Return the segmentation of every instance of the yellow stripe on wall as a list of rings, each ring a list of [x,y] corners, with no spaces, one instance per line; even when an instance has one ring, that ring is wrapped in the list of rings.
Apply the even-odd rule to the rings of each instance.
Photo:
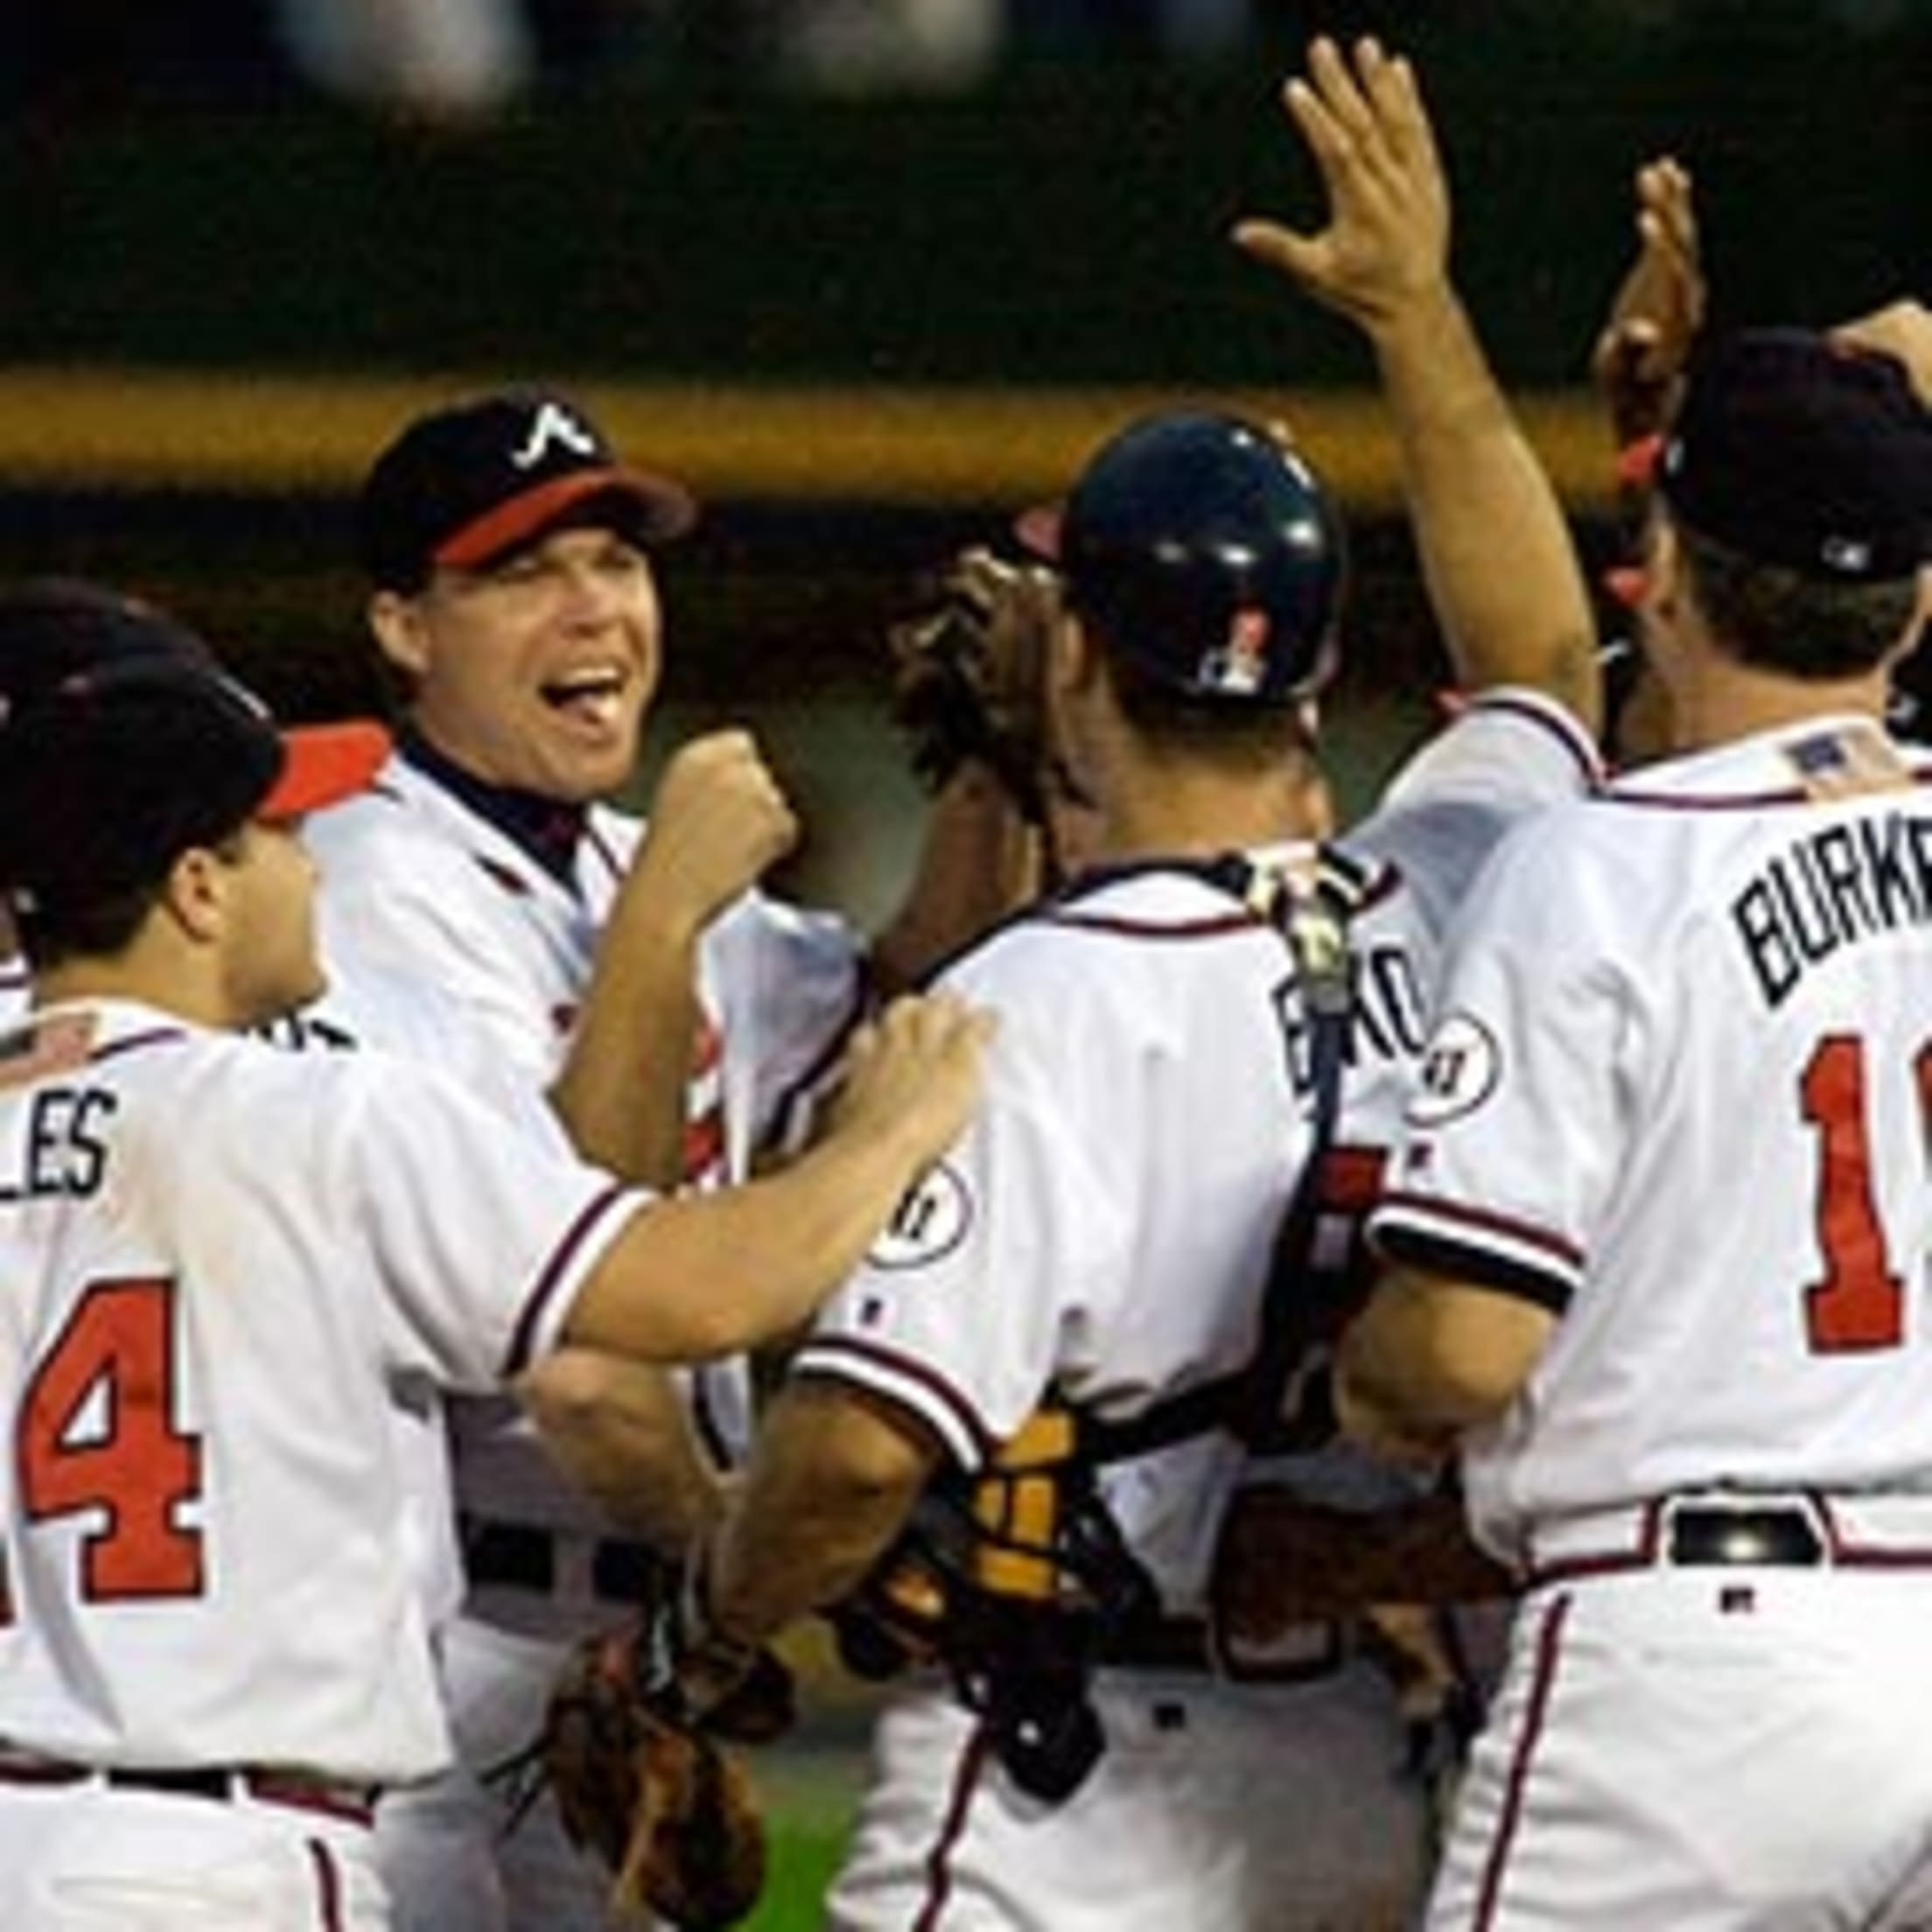
[[[704,496],[946,504],[1021,503],[1061,490],[1097,442],[1138,412],[1179,403],[1226,407],[1286,422],[1328,482],[1354,506],[1386,508],[1398,494],[1393,448],[1378,398],[1358,393],[1175,392],[1138,389],[808,388],[586,382],[570,388],[633,461],[676,472]],[[344,492],[354,489],[371,456],[409,416],[484,386],[485,382],[18,365],[0,369],[0,487],[105,486]],[[1588,394],[1561,392],[1522,398],[1522,421],[1566,500],[1581,508],[1606,505],[1613,488],[1611,441],[1600,410]]]

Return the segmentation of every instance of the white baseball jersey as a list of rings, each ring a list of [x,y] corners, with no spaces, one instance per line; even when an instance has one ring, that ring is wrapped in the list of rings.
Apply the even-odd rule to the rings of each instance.
[[[1653,766],[1525,829],[1506,846],[1458,931],[1426,1073],[1374,1233],[1392,1253],[1532,1297],[1563,1317],[1523,1397],[1500,1424],[1469,1442],[1465,1465],[1474,1520],[1500,1554],[1515,1553],[1530,1524],[1713,1483],[1831,1489],[1932,1486],[1932,1362],[1922,1259],[1932,1235],[1924,1125],[1932,1050],[1932,766],[1851,718],[1822,721]]]
[[[367,968],[430,980],[473,1022],[478,1038],[539,1090],[558,1072],[613,898],[642,837],[641,821],[600,805],[589,808],[571,890],[440,782],[396,754],[369,792],[310,819],[304,834],[322,868],[321,923],[325,953],[354,979]],[[700,947],[699,997],[706,1018],[696,1062],[687,1138],[687,1178],[699,1186],[741,1178],[787,1097],[816,1067],[853,1018],[859,995],[858,942],[841,920],[793,910],[753,892],[712,926]],[[596,1508],[563,1484],[508,1404],[466,1414],[459,1424],[458,1495],[491,1515],[591,1533],[602,1525]],[[724,1450],[741,1449],[748,1422],[740,1378],[706,1371],[709,1418]]]
[[[1037,1407],[1050,1386],[1110,1418],[1130,1417],[1165,1394],[1242,1367],[1252,1351],[1271,1243],[1309,1144],[1307,1037],[1292,961],[1283,938],[1194,867],[1157,863],[1096,875],[997,932],[944,975],[945,983],[998,1012],[988,1100],[958,1147],[928,1180],[860,1272],[823,1311],[797,1360],[800,1372],[844,1376],[922,1417],[962,1467],[974,1468]],[[1370,886],[1353,929],[1356,1006],[1337,1147],[1338,1209],[1365,1210],[1427,1022],[1438,932],[1491,845],[1521,812],[1595,782],[1596,753],[1565,713],[1531,695],[1503,691],[1474,704],[1398,774],[1380,811],[1340,844],[1368,869]],[[1197,1610],[1222,1489],[1242,1460],[1232,1440],[1217,1433],[1141,1460],[1112,1480],[1117,1513],[1172,1611]],[[1306,850],[1249,856],[1261,864],[1306,861]]]
[[[1114,1421],[1245,1364],[1252,1354],[1276,1233],[1311,1146],[1308,1038],[1287,942],[1203,866],[1158,861],[1093,875],[993,934],[944,975],[945,983],[998,1013],[986,1101],[962,1140],[908,1201],[862,1269],[819,1316],[794,1372],[839,1377],[923,1418],[963,1468],[976,1468],[1054,1390]],[[1281,1923],[1390,1923],[1420,1882],[1425,1832],[1419,1792],[1395,1774],[1397,1721],[1387,1683],[1362,1663],[1302,1688],[1240,1688],[1208,1679],[1103,1670],[1096,1693],[1110,1745],[1075,1802],[1047,1811],[978,1776],[970,1717],[930,1685],[909,1687],[880,1731],[881,1786],[869,1798],[829,1916],[840,1928],[992,1923],[1068,1928]],[[1595,781],[1596,753],[1565,713],[1528,696],[1501,694],[1471,707],[1396,780],[1385,808],[1344,843],[1369,873],[1368,897],[1352,928],[1356,1008],[1324,1236],[1335,1263],[1344,1262],[1397,1119],[1400,1084],[1424,1040],[1438,929],[1490,845],[1518,813]],[[1102,1470],[1102,1494],[1171,1616],[1200,1615],[1222,1505],[1246,1462],[1239,1443],[1217,1430]],[[1348,1780],[1348,1826],[1313,1808],[1293,1827],[1251,1794]],[[1246,855],[1292,872],[1314,857],[1306,845]],[[1023,1902],[1006,1879],[1023,1844],[1029,1878]]]
[[[645,1197],[570,1158],[535,1147],[443,1075],[379,1054],[298,1057],[127,1003],[51,1007],[10,1039],[0,1066],[0,1418],[8,1447],[0,1474],[8,1628],[0,1635],[0,1739],[57,1758],[145,1767],[287,1763],[370,1783],[420,1778],[449,1758],[419,1593],[407,1559],[388,1391],[413,1376],[478,1391],[495,1386],[553,1343],[583,1279]]]
[[[556,1112],[524,1074],[499,1054],[488,1035],[472,1027],[433,980],[382,970],[364,962],[354,972],[331,962],[326,991],[318,1000],[261,1028],[262,1035],[284,1050],[308,1053],[383,1051],[436,1067],[502,1113],[509,1123],[540,1145],[568,1152],[570,1141]],[[393,1410],[408,1501],[403,1532],[432,1629],[442,1630],[461,1605],[465,1580],[453,1504],[449,1438],[443,1390],[427,1377],[400,1379],[392,1389]]]

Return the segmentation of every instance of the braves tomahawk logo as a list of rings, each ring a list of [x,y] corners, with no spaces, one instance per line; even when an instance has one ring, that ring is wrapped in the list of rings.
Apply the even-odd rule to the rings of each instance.
[[[522,444],[510,453],[510,464],[521,470],[530,470],[542,460],[553,444],[560,444],[589,459],[599,453],[597,440],[591,430],[567,409],[554,401],[545,401],[536,411]]]

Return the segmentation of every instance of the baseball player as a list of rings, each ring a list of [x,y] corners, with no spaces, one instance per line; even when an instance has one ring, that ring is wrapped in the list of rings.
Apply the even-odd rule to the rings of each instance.
[[[1366,1439],[1429,1452],[1460,1444],[1471,1528],[1522,1580],[1507,1674],[1474,1754],[1428,1923],[1446,1928],[1931,1924],[1932,1681],[1923,1647],[1932,1585],[1932,1358],[1926,1343],[1925,1063],[1932,1026],[1932,943],[1925,890],[1932,766],[1884,730],[1886,673],[1908,636],[1932,538],[1932,416],[1895,360],[1800,331],[1755,330],[1702,344],[1662,451],[1645,551],[1640,641],[1670,699],[1675,753],[1521,830],[1502,850],[1452,935],[1438,1018],[1372,1236],[1396,1268],[1343,1346],[1342,1415]]]
[[[1241,1417],[1142,1432],[1242,1378],[1276,1306],[1312,1313],[1298,1259],[1285,1306],[1268,1288],[1273,1250],[1319,1152],[1324,1236],[1347,1248],[1347,1181],[1368,1192],[1423,1029],[1438,928],[1502,825],[1594,781],[1587,607],[1558,507],[1497,392],[1446,276],[1446,198],[1410,67],[1364,42],[1349,60],[1324,40],[1287,101],[1327,180],[1332,221],[1314,236],[1250,222],[1238,238],[1363,324],[1377,353],[1402,443],[1419,540],[1473,704],[1400,776],[1381,810],[1330,851],[1313,704],[1334,663],[1342,573],[1340,526],[1314,473],[1270,430],[1219,414],[1165,413],[1131,424],[1093,457],[1060,512],[1024,526],[1062,574],[1066,612],[1053,634],[1054,689],[1073,766],[1098,813],[1095,862],[1065,890],[998,929],[942,976],[1001,1014],[985,1109],[802,1343],[737,1496],[695,1562],[679,1676],[701,1707],[748,1650],[795,1614],[849,1597],[903,1603],[899,1551],[919,1551],[939,1607],[897,1632],[944,1664],[904,1676],[879,1724],[873,1779],[827,1919],[839,1928],[1396,1926],[1422,1884],[1429,1833],[1421,1793],[1401,1777],[1395,1691],[1336,1624],[1300,1625],[1249,1682],[1217,1673],[1203,1618],[1217,1521],[1248,1464]],[[1368,1472],[1332,1445],[1312,1404],[1290,1414],[1284,1466],[1354,1493]],[[1299,940],[1340,875],[1356,888],[1345,956]],[[1511,596],[1494,598],[1476,531],[1512,530]],[[1353,989],[1344,1048],[1325,1001],[1339,977]]]
[[[437,1772],[450,1753],[407,1536],[388,1406],[399,1377],[486,1390],[561,1342],[666,1362],[740,1348],[792,1327],[866,1246],[916,1173],[955,1136],[973,1094],[981,1023],[954,1004],[903,1001],[857,1044],[834,1132],[778,1177],[699,1200],[656,1200],[523,1134],[437,1071],[378,1054],[302,1060],[237,1034],[319,991],[310,865],[298,822],[373,776],[388,741],[367,724],[279,734],[250,695],[214,670],[151,650],[74,672],[0,720],[0,873],[33,969],[35,1010],[0,1047],[0,1264],[10,1286],[0,1340],[0,1417],[8,1445],[0,1526],[0,1923],[44,1932],[91,1926],[379,1928],[390,1923],[369,1844],[377,1791]]]
[[[691,501],[671,480],[624,466],[581,409],[552,391],[508,391],[439,410],[410,424],[371,466],[360,508],[372,632],[406,699],[398,751],[369,794],[317,819],[325,950],[352,985],[374,970],[432,981],[465,1008],[488,1050],[553,1098],[578,1148],[655,1184],[708,1187],[746,1172],[754,1149],[780,1131],[788,1092],[827,1066],[870,991],[858,939],[840,920],[788,908],[747,888],[796,836],[793,817],[746,733],[722,732],[686,746],[667,768],[648,826],[601,802],[629,779],[661,662],[661,612],[651,553],[690,524]],[[578,1352],[544,1365],[520,1388],[520,1404],[463,1405],[452,1432],[470,1595],[442,1653],[466,1771],[444,1788],[384,1808],[384,1852],[412,1926],[601,1926],[607,1876],[564,1841],[547,1797],[526,1810],[511,1781],[476,1781],[528,1754],[568,1643],[648,1592],[653,1543],[676,1549],[716,1502],[716,1468],[745,1438],[744,1373],[704,1376],[694,1404],[703,1443],[660,1379]],[[977,805],[960,789],[951,830],[970,841]],[[915,887],[906,931],[933,909]]]

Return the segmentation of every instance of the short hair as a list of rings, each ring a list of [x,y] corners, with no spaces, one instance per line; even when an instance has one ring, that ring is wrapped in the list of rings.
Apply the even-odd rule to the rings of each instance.
[[[1819,682],[1857,676],[1874,669],[1900,644],[1917,606],[1917,582],[1912,577],[1851,584],[1831,583],[1788,566],[1759,562],[1680,522],[1674,524],[1702,615],[1718,644],[1739,662],[1796,679]]]
[[[1105,650],[1101,658],[1124,718],[1135,734],[1154,747],[1224,767],[1261,769],[1294,759],[1313,760],[1319,750],[1305,724],[1306,706],[1298,703],[1266,704],[1235,703],[1185,692],[1142,668],[1135,660]]]
[[[16,892],[10,905],[22,953],[35,973],[43,972],[79,958],[115,958],[129,949],[159,900],[166,883],[166,876],[68,895],[56,892]],[[238,862],[246,828],[238,828],[207,842],[206,848],[227,863]]]

